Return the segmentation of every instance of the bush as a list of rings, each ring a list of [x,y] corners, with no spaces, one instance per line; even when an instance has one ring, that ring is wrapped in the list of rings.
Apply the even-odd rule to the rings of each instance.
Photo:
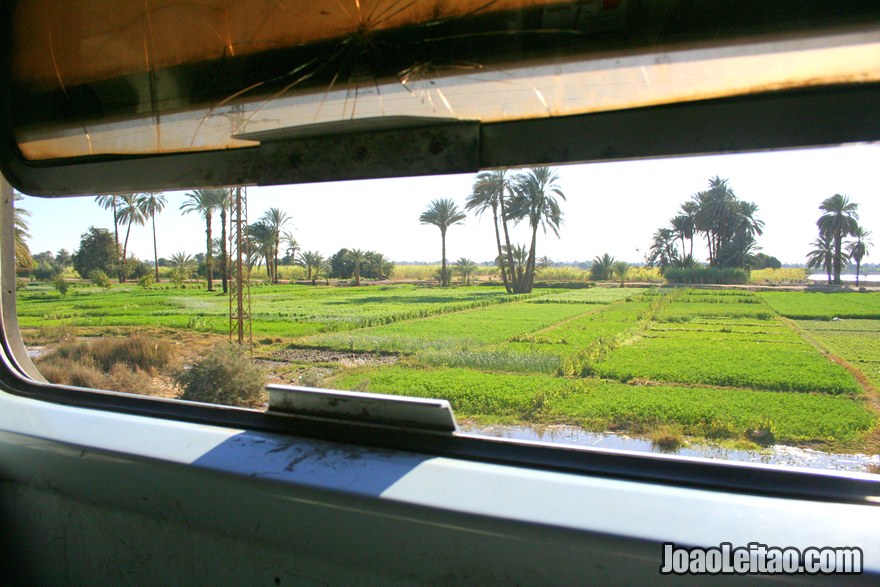
[[[152,273],[147,273],[138,278],[138,284],[145,289],[147,289],[154,285],[155,281]]]
[[[60,346],[55,352],[59,357],[68,359],[81,364],[94,365],[108,374],[116,364],[123,364],[133,369],[138,369],[151,373],[166,366],[171,358],[171,345],[164,341],[151,339],[144,335],[136,334],[126,338],[111,338],[99,339],[93,342],[76,342]]]
[[[182,370],[175,375],[175,380],[184,390],[181,399],[202,402],[242,406],[254,406],[260,403],[265,385],[265,373],[251,361],[242,348],[232,344],[226,343],[217,346],[208,354],[189,367]]]
[[[59,293],[61,297],[65,297],[69,289],[69,284],[59,274],[55,279],[53,283],[54,287]]]
[[[37,366],[42,376],[51,383],[96,389],[104,389],[108,388],[106,376],[92,364],[84,364],[72,359],[53,353],[38,362]]]
[[[105,272],[101,270],[96,270],[89,272],[89,279],[93,284],[106,290],[111,287],[111,283],[109,278]]]
[[[710,284],[737,285],[749,283],[749,273],[746,269],[736,268],[702,267],[688,268],[678,268],[668,267],[663,274],[668,283],[681,284]]]
[[[41,261],[34,266],[31,270],[31,275],[35,280],[48,282],[53,280],[60,274],[61,270],[58,266],[45,261]]]

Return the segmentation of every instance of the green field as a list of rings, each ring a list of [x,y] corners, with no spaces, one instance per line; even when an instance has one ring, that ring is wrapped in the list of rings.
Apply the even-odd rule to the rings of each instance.
[[[509,296],[499,287],[460,287],[445,289],[406,285],[343,287],[283,285],[254,287],[251,298],[254,340],[264,341],[256,355],[280,364],[292,349],[307,353],[365,353],[397,356],[397,363],[355,368],[330,360],[321,363],[323,385],[366,391],[448,398],[459,416],[487,423],[567,423],[598,431],[609,429],[646,433],[659,426],[673,426],[687,436],[739,440],[755,429],[769,430],[778,443],[828,443],[838,449],[858,449],[870,441],[876,417],[872,409],[880,377],[880,293],[749,292],[744,290],[604,288],[569,290],[539,289],[527,296]],[[228,331],[228,298],[202,289],[143,289],[136,286],[115,286],[108,291],[79,286],[63,298],[48,286],[29,286],[18,293],[19,319],[25,338],[55,327],[73,328],[84,334],[106,334],[148,328],[224,334]],[[284,373],[305,373],[314,368],[293,362]]]

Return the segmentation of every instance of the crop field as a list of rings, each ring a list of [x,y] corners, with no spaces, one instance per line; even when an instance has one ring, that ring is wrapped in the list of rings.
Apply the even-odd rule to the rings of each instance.
[[[419,288],[407,285],[379,287],[344,288],[282,285],[253,287],[251,291],[253,332],[260,337],[298,337],[319,332],[353,329],[512,301],[531,296],[506,296],[501,288],[479,287],[458,288],[446,290]],[[84,328],[119,327],[157,327],[182,328],[219,334],[228,332],[229,299],[225,294],[199,289],[145,289],[134,285],[115,287],[107,292],[95,287],[75,288],[63,299],[49,286],[26,288],[18,293],[18,315],[21,328],[37,327],[72,326]]]
[[[702,438],[743,440],[754,429],[768,431],[777,442],[804,443],[852,451],[875,445],[875,405],[880,381],[880,295],[859,293],[754,292],[742,290],[629,288],[537,289],[531,295],[509,296],[499,287],[457,287],[446,289],[405,285],[350,287],[283,285],[253,287],[251,300],[256,356],[282,368],[288,383],[310,374],[309,385],[450,399],[458,417],[486,423],[565,423],[599,431],[610,429],[645,434],[660,426],[673,426],[683,434]],[[86,335],[120,334],[131,331],[176,329],[215,335],[227,333],[228,297],[201,289],[144,289],[137,286],[113,286],[109,291],[77,286],[64,298],[48,286],[30,286],[18,292],[19,318],[25,339],[46,328],[65,327]],[[366,358],[346,365],[333,358],[345,354]],[[315,356],[319,366],[313,367],[288,356]]]
[[[590,378],[583,379],[486,373],[467,369],[445,368],[430,369],[394,366],[379,369],[359,370],[340,377],[334,382],[340,387],[365,391],[448,399],[459,417],[477,418],[490,422],[515,420],[578,423],[589,429],[622,429],[642,431],[661,425],[680,425],[687,434],[719,439],[739,437],[748,429],[767,427],[779,442],[852,440],[872,427],[874,419],[859,403],[844,398],[807,394],[796,394],[743,390],[727,393],[714,389],[673,386],[636,386]]]
[[[831,351],[856,367],[876,389],[880,389],[880,330],[880,320],[856,320],[825,321],[821,322],[811,321],[797,321],[797,325]]]
[[[832,293],[818,292],[762,292],[757,294],[774,310],[784,317],[792,319],[815,320],[832,320],[833,318],[866,319],[876,320],[880,319],[880,293],[875,292],[869,293],[847,292]]]

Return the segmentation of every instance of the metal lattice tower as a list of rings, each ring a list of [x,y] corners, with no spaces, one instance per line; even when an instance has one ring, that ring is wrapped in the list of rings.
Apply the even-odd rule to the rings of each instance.
[[[247,188],[237,187],[232,190],[232,207],[230,219],[231,228],[228,242],[230,276],[229,283],[229,328],[230,340],[236,340],[239,345],[247,343],[252,348],[253,343],[251,313],[250,272],[248,267],[247,202]]]

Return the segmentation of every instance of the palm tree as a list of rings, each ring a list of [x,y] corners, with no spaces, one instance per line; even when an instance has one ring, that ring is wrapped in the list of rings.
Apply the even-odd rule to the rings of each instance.
[[[300,246],[297,240],[290,231],[285,231],[282,236],[282,240],[286,246],[285,251],[287,256],[295,259],[300,251]]]
[[[615,261],[614,257],[606,253],[604,255],[595,257],[590,268],[590,278],[594,281],[605,281],[611,279],[613,275],[613,268]]]
[[[305,268],[307,272],[307,280],[309,280],[314,284],[315,284],[324,261],[323,255],[316,251],[306,251],[300,253],[297,257],[296,264]]]
[[[661,228],[656,231],[653,236],[653,241],[648,253],[646,260],[648,266],[655,267],[659,267],[662,274],[668,266],[676,266],[679,260],[679,256],[674,242],[676,237],[674,230],[667,228]],[[692,259],[692,255],[687,256]]]
[[[165,195],[160,192],[148,192],[143,195],[143,208],[146,215],[151,219],[154,245],[154,256],[155,278],[157,284],[160,280],[158,266],[157,243],[155,221],[156,214],[161,213],[167,203]]]
[[[847,244],[847,251],[851,259],[855,261],[856,265],[856,286],[859,286],[859,281],[860,267],[862,259],[868,255],[870,248],[873,244],[868,238],[872,233],[864,229],[864,227],[858,226],[852,235],[857,239]]]
[[[271,228],[263,221],[261,220],[248,227],[248,265],[251,270],[256,263],[258,265],[261,258],[266,261],[266,270],[269,280],[273,282],[273,265],[272,261],[274,252],[274,234]]]
[[[496,259],[496,263],[500,266],[506,262],[510,262],[509,270],[511,282],[515,284],[524,282],[525,270],[528,259],[528,251],[524,244],[517,244],[510,247],[505,246],[502,254]]]
[[[268,209],[260,219],[267,226],[271,233],[273,245],[271,255],[271,262],[272,268],[270,277],[273,283],[278,284],[278,260],[282,230],[285,224],[291,220],[291,217],[278,208],[273,208]]]
[[[548,225],[558,238],[562,218],[562,213],[556,198],[567,199],[557,184],[559,178],[554,169],[546,166],[531,167],[524,173],[517,175],[514,182],[514,194],[511,202],[509,214],[516,221],[527,219],[532,230],[531,242],[524,279],[524,283],[520,284],[519,293],[527,293],[531,291],[534,282],[537,229],[541,226],[546,234]]]
[[[119,282],[124,283],[127,276],[126,259],[127,261],[127,245],[129,240],[131,227],[135,224],[142,226],[146,223],[146,216],[144,198],[143,194],[126,194],[121,196],[118,204],[117,215],[119,222],[127,225],[126,233],[122,251],[122,256],[119,274]]]
[[[26,239],[30,238],[29,227],[27,219],[32,213],[24,208],[14,207],[14,255],[16,268],[27,269],[33,267],[34,261],[27,243]],[[14,202],[22,201],[25,198],[20,194],[15,192]]]
[[[366,254],[363,250],[357,249],[351,249],[349,252],[349,256],[354,266],[353,273],[355,280],[355,285],[360,287],[360,276],[361,268],[366,259]]]
[[[213,291],[212,219],[214,211],[221,208],[224,201],[228,197],[227,190],[219,189],[198,189],[184,194],[188,199],[181,204],[180,209],[185,215],[191,212],[199,214],[205,219],[206,231],[206,262],[207,284],[208,291]]]
[[[172,267],[172,278],[175,282],[180,283],[189,278],[194,270],[196,265],[195,261],[192,256],[189,255],[184,252],[178,252],[171,255],[169,259],[170,266]]]
[[[498,258],[502,260],[502,246],[499,227],[499,218],[503,227],[506,249],[511,251],[505,206],[505,192],[509,193],[513,190],[511,184],[506,175],[506,169],[479,173],[473,185],[472,194],[466,199],[465,208],[476,212],[478,216],[488,209],[492,210]],[[510,269],[513,264],[512,258],[508,258],[508,263],[501,262],[500,266],[503,283],[508,294],[513,292],[509,277]]]
[[[670,226],[675,235],[681,242],[681,247],[682,255],[684,255],[686,239],[690,240],[691,252],[693,247],[694,225],[693,215],[681,214],[677,215],[670,220]]]
[[[106,194],[104,195],[99,195],[95,197],[95,200],[103,209],[112,209],[115,241],[118,249],[119,241],[118,226],[119,222],[118,213],[119,201],[122,195],[116,194]],[[114,259],[115,262],[118,259]]]
[[[840,275],[843,267],[845,254],[842,249],[842,241],[845,236],[853,235],[858,227],[858,204],[849,201],[848,197],[839,194],[835,194],[822,202],[819,207],[824,213],[817,221],[817,225],[821,234],[827,236],[833,245],[833,283],[837,284],[841,283]]]
[[[470,285],[470,279],[476,268],[476,264],[470,259],[462,257],[457,260],[455,264],[455,270],[458,272],[462,279],[462,284]]]
[[[442,251],[441,272],[441,286],[446,287],[449,285],[449,277],[446,265],[446,233],[448,228],[453,225],[462,223],[466,217],[465,213],[458,209],[457,205],[450,199],[446,198],[444,199],[436,199],[432,201],[427,209],[420,215],[419,219],[422,224],[429,224],[437,226],[440,230],[441,234]]]
[[[630,268],[630,264],[623,260],[614,262],[612,266],[612,270],[613,274],[617,276],[620,281],[620,288],[624,287],[625,278]]]
[[[820,233],[819,237],[810,245],[814,247],[807,255],[807,268],[821,268],[826,271],[828,284],[832,284],[832,274],[834,254],[834,248],[833,241],[826,235]]]

